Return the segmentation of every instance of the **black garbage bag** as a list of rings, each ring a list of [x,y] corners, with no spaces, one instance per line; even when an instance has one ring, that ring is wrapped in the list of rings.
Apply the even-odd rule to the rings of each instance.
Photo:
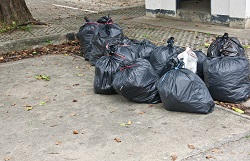
[[[126,63],[119,69],[121,70],[117,72],[113,81],[113,86],[117,93],[121,94],[123,96],[129,100],[134,102],[141,103],[151,103],[155,104],[160,102],[160,99],[159,94],[156,87],[156,82],[157,82],[159,78],[157,74],[156,74],[148,60],[139,58],[132,62]]]
[[[129,37],[124,36],[121,41],[122,44],[127,45],[139,45],[140,43],[140,41],[133,39],[127,38]]]
[[[171,59],[172,57],[177,55],[179,50],[176,49],[178,48],[174,46],[174,38],[172,37],[170,38],[169,38],[167,42],[168,44],[167,46],[163,46],[157,47],[150,53],[150,60],[149,60],[152,66],[156,72],[160,77],[166,72],[167,72],[166,67],[168,63]]]
[[[218,36],[215,41],[211,43],[210,47],[208,48],[207,55],[209,57],[219,57],[223,55],[226,56],[245,56],[245,52],[244,47],[243,47],[238,39],[234,37],[229,37],[227,32],[222,36]]]
[[[137,46],[135,45],[130,45],[122,44],[118,43],[118,44],[113,42],[113,44],[108,44],[107,47],[107,52],[112,53],[113,53],[113,56],[115,56],[117,60],[121,63],[125,61],[125,60],[128,61],[134,61],[137,57]]]
[[[150,58],[150,54],[156,47],[157,46],[148,40],[143,40],[143,41],[139,43],[138,48],[138,57],[141,58],[149,60]]]
[[[118,71],[120,64],[120,59],[117,59],[117,56],[113,55],[115,54],[110,53],[111,55],[104,56],[97,60],[95,67],[94,87],[94,92],[98,94],[106,94],[108,95],[113,94],[117,94],[112,86],[112,84],[114,77],[115,73]]]
[[[82,26],[80,28],[78,34],[77,32],[77,37],[80,43],[80,49],[85,59],[88,60],[90,59],[93,48],[92,47],[92,40],[94,36],[95,35],[99,32],[98,31],[99,24],[95,22],[90,22],[90,21],[86,16],[85,19],[86,23]]]
[[[224,56],[226,57],[221,57],[209,59],[204,62],[204,67],[203,65],[204,73],[204,80],[212,96],[215,100],[226,102],[234,103],[238,103],[244,101],[245,101],[249,98],[250,94],[250,84],[249,75],[250,73],[249,68],[249,64],[248,60],[244,57],[240,57],[238,56],[234,57]]]
[[[97,21],[97,23],[105,24],[109,23],[113,23],[113,21],[111,17],[110,16],[109,14],[108,16],[104,16],[99,18]]]
[[[120,26],[114,23],[106,23],[108,24],[103,24],[99,25],[99,29],[97,34],[96,34],[92,40],[93,48],[92,57],[90,60],[91,64],[95,64],[96,61],[102,56],[108,53],[106,49],[107,45],[111,42],[112,42],[116,40],[120,42],[123,36],[123,32]]]
[[[200,79],[198,75],[187,69],[180,68],[184,65],[177,61],[174,61],[173,65],[174,64],[172,69],[163,75],[159,81],[157,86],[160,96],[165,108],[170,111],[186,112],[207,114],[213,111],[215,105],[213,100],[204,82]]]
[[[194,52],[196,55],[198,59],[197,64],[197,70],[196,74],[203,80],[204,80],[203,67],[203,63],[207,60],[207,56],[201,51],[194,51]]]

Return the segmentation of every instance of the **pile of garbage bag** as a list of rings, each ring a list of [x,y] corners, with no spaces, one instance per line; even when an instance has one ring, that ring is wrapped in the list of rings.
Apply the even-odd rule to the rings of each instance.
[[[172,59],[172,65],[171,69],[162,76],[157,86],[158,90],[159,90],[160,96],[165,108],[170,111],[190,112],[195,113],[201,113],[205,114],[209,113],[213,111],[215,105],[213,100],[204,82],[195,73],[190,70],[183,68],[184,63],[178,59]]]
[[[131,102],[154,104],[162,102],[165,109],[172,111],[198,113],[207,114],[212,112],[215,105],[213,100],[236,103],[246,101],[250,95],[249,62],[245,55],[244,49],[237,38],[231,37],[226,33],[222,36],[217,37],[215,41],[211,43],[206,55],[201,51],[192,50],[190,47],[183,48],[175,45],[173,36],[168,39],[166,45],[161,46],[157,46],[148,40],[137,41],[124,36],[122,28],[117,24],[114,23],[110,16],[103,16],[95,22],[93,22],[85,18],[86,22],[80,29],[77,35],[80,42],[81,50],[85,59],[95,66],[94,92],[98,94],[120,94]]]
[[[210,47],[207,53],[208,57],[203,66],[204,80],[212,96],[215,100],[232,103],[239,103],[247,100],[250,96],[250,80],[249,76],[250,72],[248,59],[245,57],[245,53],[244,49],[237,38],[229,37],[226,32],[222,37],[217,37]]]
[[[116,91],[123,96],[129,100],[134,102],[141,103],[148,103],[152,104],[159,103],[160,101],[160,97],[158,91],[156,87],[156,84],[159,79],[159,77],[155,72],[148,60],[140,58],[139,58],[134,61],[129,62],[129,61],[123,63],[123,64],[120,69],[115,75],[114,81],[113,82],[113,86]]]

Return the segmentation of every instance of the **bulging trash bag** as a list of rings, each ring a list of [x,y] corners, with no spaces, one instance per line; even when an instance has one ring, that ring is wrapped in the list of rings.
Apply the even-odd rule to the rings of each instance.
[[[177,58],[183,61],[184,63],[184,68],[188,69],[195,73],[196,73],[197,69],[197,64],[198,58],[195,53],[190,49],[192,48],[187,47],[186,50],[178,55]]]
[[[96,64],[94,63],[102,56],[106,54],[108,54],[106,48],[107,44],[116,40],[119,41],[121,40],[123,36],[123,32],[121,27],[118,25],[114,23],[106,23],[108,24],[103,24],[99,25],[98,33],[93,37],[92,42],[93,49],[92,56],[94,56],[90,60],[92,64]]]
[[[81,51],[85,59],[88,60],[90,59],[93,48],[92,47],[92,40],[95,34],[96,35],[98,32],[98,28],[99,24],[95,22],[90,22],[90,21],[86,16],[85,19],[86,23],[82,26],[80,28],[78,34],[77,32],[77,37],[80,43],[80,45]]]
[[[133,61],[137,58],[137,54],[136,51],[138,50],[134,48],[138,48],[137,47],[133,45],[119,44],[121,43],[115,44],[114,43],[112,44],[107,45],[107,50],[109,53],[113,53],[114,57],[115,55],[118,61],[119,60],[120,63],[126,60],[127,61]]]
[[[140,44],[140,41],[133,39],[127,38],[129,37],[124,36],[120,42],[121,43],[125,45],[135,45],[136,43],[136,45]]]
[[[110,16],[109,14],[108,16],[104,16],[98,19],[97,22],[98,23],[106,24],[109,23],[113,23],[113,21],[111,17]]]
[[[182,63],[175,60],[173,64],[173,68],[162,76],[159,81],[157,86],[160,96],[165,108],[170,111],[186,112],[207,114],[213,111],[215,105],[213,100],[204,82],[200,79],[198,75],[187,69],[182,68]]]
[[[94,87],[94,89],[95,93],[100,94],[114,94],[116,93],[113,87],[112,88],[112,84],[114,77],[115,73],[118,71],[120,63],[120,61],[114,54],[110,53],[111,55],[104,56],[97,60],[95,67]]]
[[[194,52],[196,55],[198,59],[197,64],[197,70],[196,74],[203,80],[204,80],[203,67],[203,63],[207,60],[207,56],[201,51],[194,51]]]
[[[155,104],[160,102],[160,99],[159,94],[156,87],[156,82],[157,82],[159,78],[157,74],[156,74],[148,60],[139,58],[132,62],[127,62],[119,69],[121,70],[117,72],[113,81],[113,86],[116,91],[116,92],[120,94],[129,100],[134,102],[141,103],[151,103]]]
[[[138,57],[141,58],[149,60],[150,58],[150,54],[156,47],[157,46],[148,40],[144,40],[138,44]]]
[[[149,60],[152,66],[158,75],[161,76],[167,71],[164,69],[173,56],[176,56],[178,53],[177,47],[174,46],[174,38],[172,37],[170,38],[169,38],[167,42],[168,44],[167,46],[163,46],[157,47],[151,52],[150,56],[150,60]]]
[[[204,69],[204,80],[212,96],[215,100],[226,102],[236,103],[240,102],[245,101],[249,98],[250,94],[250,84],[249,75],[250,73],[249,68],[249,64],[248,60],[244,57],[235,56],[237,57],[224,56],[226,57],[221,57],[209,59],[204,62],[203,71]]]
[[[219,57],[223,55],[226,56],[245,56],[245,51],[243,47],[238,39],[234,37],[230,37],[229,38],[228,33],[226,33],[222,36],[217,37],[215,41],[211,43],[210,47],[208,48],[207,55],[209,57]]]

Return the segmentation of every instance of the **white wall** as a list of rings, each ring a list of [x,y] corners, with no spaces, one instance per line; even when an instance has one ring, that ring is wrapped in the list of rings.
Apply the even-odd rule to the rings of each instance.
[[[229,15],[230,13],[230,0],[211,0],[211,14],[214,15]]]
[[[250,0],[247,0],[246,3],[246,17],[249,18],[250,18]]]
[[[176,11],[176,0],[145,0],[146,8],[147,9],[161,9],[168,10],[172,10]]]
[[[160,7],[160,1],[162,0],[145,0],[145,3],[146,9],[159,9]]]
[[[159,9],[171,10],[176,11],[176,0],[161,0],[161,7],[160,5],[161,8]]]
[[[233,18],[243,18],[250,17],[250,0],[211,0],[211,14],[214,15],[227,15]]]
[[[250,0],[211,0],[211,14],[214,15],[227,15],[233,18],[250,18]],[[176,11],[176,0],[145,0],[146,5],[146,9],[158,9],[171,10]]]
[[[237,18],[246,18],[246,1],[250,1],[248,0],[230,0],[230,17]]]

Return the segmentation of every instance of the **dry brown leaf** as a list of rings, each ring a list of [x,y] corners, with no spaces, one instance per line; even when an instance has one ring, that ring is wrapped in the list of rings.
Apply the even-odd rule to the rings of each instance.
[[[26,111],[29,111],[33,109],[33,107],[29,105],[24,106],[26,107]]]
[[[127,125],[131,125],[132,123],[133,122],[129,120],[127,124]]]
[[[76,116],[77,114],[76,113],[72,113],[71,116]]]
[[[178,158],[176,154],[172,154],[171,157],[172,161],[178,160],[176,159]]]
[[[4,161],[8,161],[11,160],[11,157],[6,157],[5,156]]]
[[[146,112],[140,112],[137,114],[141,114],[141,115],[145,113]]]
[[[211,150],[213,153],[219,153],[221,151],[217,148],[215,148]]]
[[[63,142],[59,141],[58,141],[54,144],[59,145]]]
[[[115,138],[114,140],[119,143],[122,141],[118,138]]]
[[[153,104],[150,104],[149,107],[153,107]]]
[[[76,129],[75,131],[74,129],[73,134],[79,134],[79,133]]]
[[[209,155],[208,156],[207,154],[206,159],[210,159],[215,158],[213,156]]]
[[[195,146],[191,144],[189,144],[187,145],[189,149],[195,149]]]

